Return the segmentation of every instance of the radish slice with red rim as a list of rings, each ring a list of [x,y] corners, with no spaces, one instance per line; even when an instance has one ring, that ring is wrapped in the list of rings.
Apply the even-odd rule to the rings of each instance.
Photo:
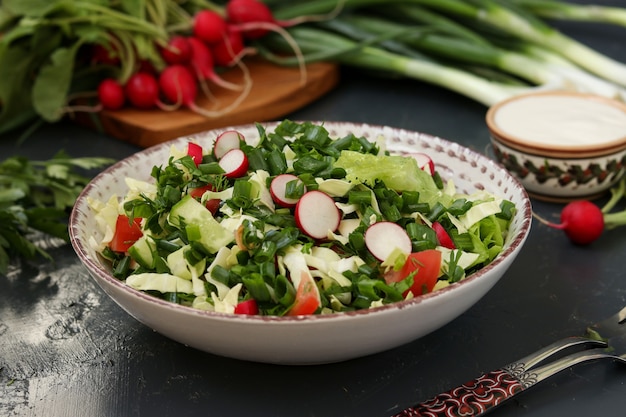
[[[435,168],[434,163],[430,156],[424,153],[418,152],[409,154],[416,160],[419,167],[424,171],[432,175],[435,173]]]
[[[341,218],[341,214],[334,201],[331,197],[321,191],[313,190],[304,194],[297,203],[295,209],[295,220],[297,225],[303,233],[314,239],[322,239],[327,238],[329,232],[334,232],[338,227]]]
[[[224,175],[228,178],[237,178],[245,175],[249,166],[249,162],[247,157],[244,152],[240,149],[232,149],[225,154],[219,161],[219,166],[225,171]]]
[[[220,159],[229,151],[233,149],[240,149],[240,143],[244,140],[244,136],[237,131],[233,130],[229,130],[221,133],[216,139],[214,144],[213,153],[216,159]]]
[[[203,156],[203,150],[201,146],[193,142],[189,142],[188,144],[187,151],[187,155],[191,157],[197,167],[201,162],[202,164]]]
[[[290,208],[295,206],[299,199],[300,198],[292,198],[286,196],[287,186],[290,182],[295,181],[301,184],[302,182],[298,177],[292,174],[280,174],[274,178],[271,182],[270,187],[270,192],[274,201],[279,205],[286,208]],[[306,191],[306,187],[304,190]]]
[[[406,231],[399,225],[395,223],[387,221],[382,221],[369,226],[365,233],[365,244],[372,255],[381,261],[385,261],[388,257],[396,248],[407,254],[411,253],[412,249],[412,245],[411,240]]]
[[[433,222],[432,227],[435,232],[440,245],[446,248],[451,249],[455,249],[456,247],[451,237],[442,225],[438,222]]]

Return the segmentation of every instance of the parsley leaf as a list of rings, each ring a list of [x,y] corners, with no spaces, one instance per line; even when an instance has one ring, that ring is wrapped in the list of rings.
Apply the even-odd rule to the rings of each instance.
[[[10,157],[0,162],[0,275],[7,274],[10,261],[15,258],[31,259],[37,256],[51,259],[46,251],[36,246],[31,239],[32,233],[36,231],[69,241],[67,226],[69,214],[79,194],[91,178],[78,171],[96,169],[114,163],[112,159],[87,157],[83,158],[72,158],[63,152],[59,152],[48,161],[34,161],[18,156]]]

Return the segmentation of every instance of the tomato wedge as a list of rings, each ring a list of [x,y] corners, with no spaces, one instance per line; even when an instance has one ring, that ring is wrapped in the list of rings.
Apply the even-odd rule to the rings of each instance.
[[[117,216],[115,231],[113,237],[109,245],[110,249],[116,252],[126,252],[130,246],[132,246],[139,238],[143,236],[143,233],[140,226],[141,218],[136,218],[131,222],[126,215],[121,214]]]
[[[409,254],[405,263],[400,271],[394,271],[384,276],[387,283],[399,282],[413,274],[413,284],[409,290],[416,296],[418,296],[432,291],[437,281],[440,271],[442,256],[438,250],[432,249],[422,251]]]
[[[207,185],[191,189],[188,194],[199,200],[206,191],[215,191],[214,185],[209,184]],[[221,200],[219,199],[210,199],[205,202],[205,207],[214,215],[215,215],[220,206]]]
[[[301,279],[296,292],[295,301],[293,305],[286,315],[288,316],[303,315],[309,315],[314,313],[321,304],[319,291],[311,275],[303,271],[301,274]]]
[[[250,315],[258,315],[259,311],[257,302],[253,299],[249,299],[238,303],[235,307],[234,312],[235,314]]]

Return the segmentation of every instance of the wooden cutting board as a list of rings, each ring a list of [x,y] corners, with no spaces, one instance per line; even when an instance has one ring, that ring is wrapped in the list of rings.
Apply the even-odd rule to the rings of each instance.
[[[283,67],[260,60],[247,61],[252,83],[251,90],[244,100],[233,110],[218,117],[205,117],[187,109],[181,109],[173,111],[155,110],[140,110],[127,107],[117,111],[103,111],[98,113],[99,123],[104,132],[114,137],[142,147],[148,147],[171,139],[221,127],[275,120],[314,101],[331,90],[339,82],[339,70],[337,64],[327,63],[315,63],[308,65],[304,74],[299,68]],[[215,97],[216,102],[204,96],[198,100],[198,104],[203,108],[213,111],[225,108],[240,95],[241,91],[228,90],[209,83],[210,91]],[[238,85],[244,82],[243,72],[237,67],[221,74],[222,78]],[[76,118],[76,123],[96,127],[94,120],[84,115]]]

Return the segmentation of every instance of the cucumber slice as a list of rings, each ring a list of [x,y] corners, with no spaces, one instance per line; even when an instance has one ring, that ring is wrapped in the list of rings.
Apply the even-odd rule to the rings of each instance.
[[[156,262],[156,243],[150,236],[144,235],[135,242],[128,250],[128,254],[141,266],[148,269],[154,269]]]
[[[222,227],[206,207],[191,196],[187,195],[181,199],[182,200],[173,206],[168,217],[168,222],[173,226],[186,231],[190,241],[197,241],[210,253],[215,253],[221,248],[231,243],[234,239],[234,233]]]

